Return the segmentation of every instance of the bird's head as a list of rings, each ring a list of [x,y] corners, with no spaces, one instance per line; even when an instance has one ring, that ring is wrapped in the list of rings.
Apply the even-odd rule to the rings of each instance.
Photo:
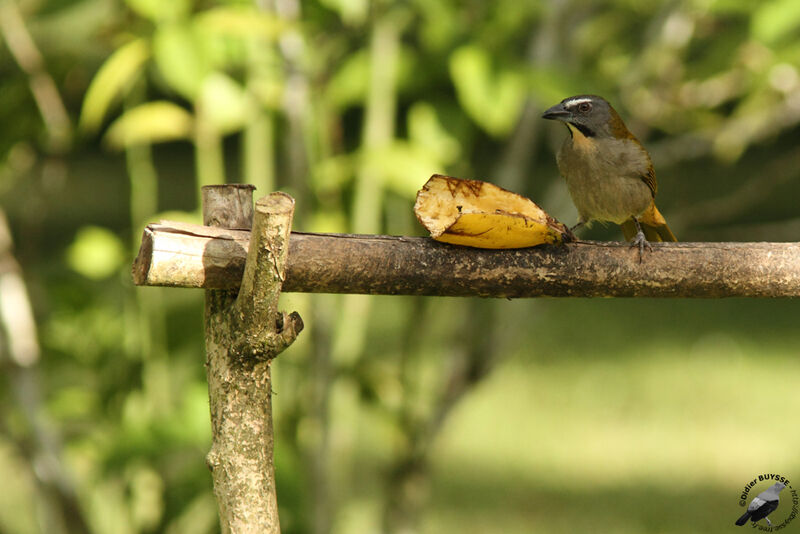
[[[541,118],[565,122],[573,135],[577,131],[587,138],[607,138],[630,139],[634,138],[612,106],[602,97],[594,95],[577,95],[566,99],[545,111]]]

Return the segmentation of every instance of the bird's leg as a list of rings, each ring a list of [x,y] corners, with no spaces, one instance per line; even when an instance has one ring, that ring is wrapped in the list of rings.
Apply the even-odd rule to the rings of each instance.
[[[769,517],[765,517],[765,519],[767,522],[769,527],[772,527],[772,523],[771,522],[768,518]]]
[[[637,230],[637,233],[631,243],[632,247],[639,247],[639,261],[641,264],[642,260],[645,246],[648,250],[652,251],[652,247],[645,237],[644,233],[638,220],[636,217],[631,217],[634,223]]]
[[[564,242],[574,242],[578,241],[578,237],[573,232],[585,225],[585,221],[579,220],[575,225],[567,229],[567,234]]]

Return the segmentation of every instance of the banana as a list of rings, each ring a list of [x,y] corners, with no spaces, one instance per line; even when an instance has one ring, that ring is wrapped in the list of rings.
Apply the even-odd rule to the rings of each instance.
[[[432,238],[442,242],[479,248],[498,249],[524,248],[546,243],[553,244],[571,240],[572,236],[568,228],[551,217],[530,199],[483,181],[463,179],[434,174],[417,194],[414,210],[418,220],[430,233]]]

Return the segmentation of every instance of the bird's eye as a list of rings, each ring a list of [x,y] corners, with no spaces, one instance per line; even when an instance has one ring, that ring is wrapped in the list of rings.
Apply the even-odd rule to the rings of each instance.
[[[578,111],[582,113],[586,113],[590,111],[591,111],[592,107],[591,103],[587,102],[583,102],[578,105]]]

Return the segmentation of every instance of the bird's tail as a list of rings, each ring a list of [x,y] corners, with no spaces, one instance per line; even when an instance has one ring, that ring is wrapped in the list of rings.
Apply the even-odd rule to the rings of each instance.
[[[747,522],[751,515],[749,511],[745,513],[734,523],[738,526],[742,526]]]
[[[648,209],[640,215],[638,219],[647,240],[651,242],[660,242],[665,241],[676,242],[677,239],[668,226],[664,218],[658,210],[653,202]],[[621,224],[621,227],[625,238],[628,242],[636,236],[637,230],[633,218]]]

